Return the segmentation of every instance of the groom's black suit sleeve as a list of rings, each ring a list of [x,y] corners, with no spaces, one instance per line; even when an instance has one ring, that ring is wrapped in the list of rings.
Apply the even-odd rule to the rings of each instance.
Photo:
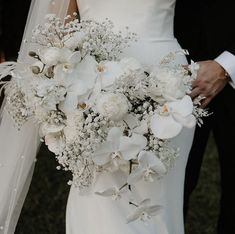
[[[183,47],[191,52],[191,57],[195,60],[210,59],[214,59],[224,51],[226,50],[234,54],[235,54],[235,29],[234,25],[235,21],[235,1],[233,0],[177,0],[176,6],[175,19],[175,35],[178,40]]]
[[[235,17],[235,0],[221,0],[219,1],[215,1],[215,3],[205,7],[203,7],[201,20],[206,19],[201,23],[204,25],[205,39],[206,44],[208,49],[208,53],[211,59],[213,59],[224,51],[227,50],[235,55],[235,31],[234,27]],[[203,5],[203,3],[200,4]]]
[[[2,42],[3,36],[3,31],[2,33],[3,29],[3,1],[5,0],[0,0],[0,51],[2,51],[3,47],[3,40]]]
[[[187,209],[189,198],[197,183],[203,156],[209,134],[212,130],[218,148],[221,172],[221,192],[220,213],[218,223],[218,234],[235,234],[235,224],[234,220],[235,214],[235,193],[231,184],[235,176],[235,158],[234,153],[235,131],[235,110],[234,106],[235,100],[235,89],[228,84],[214,99],[210,106],[212,113],[211,117],[205,119],[205,122],[202,128],[197,128],[195,134],[193,145],[190,153],[186,171],[185,188],[185,213]],[[175,21],[175,35],[182,47],[189,50],[191,59],[195,61],[213,60],[226,50],[235,55],[235,0],[177,0],[176,4]]]

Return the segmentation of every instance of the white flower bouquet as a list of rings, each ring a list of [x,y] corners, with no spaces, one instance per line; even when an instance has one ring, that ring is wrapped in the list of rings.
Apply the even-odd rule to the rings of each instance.
[[[193,102],[188,94],[190,93],[192,80],[196,78],[197,65],[193,63],[187,69],[174,63],[175,54],[168,54],[160,64],[152,66],[145,66],[133,58],[121,58],[120,54],[131,41],[136,40],[136,35],[128,31],[124,34],[119,32],[114,34],[112,23],[107,20],[100,23],[90,20],[85,21],[71,20],[66,24],[54,15],[49,15],[46,19],[46,23],[37,27],[33,35],[33,40],[37,45],[38,49],[29,53],[32,58],[32,64],[12,63],[1,64],[2,76],[11,73],[12,80],[5,85],[7,100],[6,107],[18,128],[32,117],[39,126],[39,133],[42,139],[48,147],[50,151],[54,152],[59,164],[58,169],[63,169],[72,173],[72,178],[69,184],[77,187],[82,191],[86,191],[91,188],[98,174],[104,172],[113,173],[118,170],[122,170],[126,175],[126,181],[121,188],[111,187],[104,191],[95,191],[97,195],[107,196],[116,199],[120,198],[124,189],[130,187],[140,180],[150,182],[165,175],[177,157],[179,149],[174,149],[169,145],[170,139],[178,135],[184,127],[193,128],[197,121],[201,124],[201,117],[206,116],[207,112],[200,108],[198,100]],[[128,218],[128,222],[133,221],[138,218],[139,210],[141,215],[149,210],[151,214],[157,210],[159,206],[149,206],[149,199],[143,201],[133,215]]]

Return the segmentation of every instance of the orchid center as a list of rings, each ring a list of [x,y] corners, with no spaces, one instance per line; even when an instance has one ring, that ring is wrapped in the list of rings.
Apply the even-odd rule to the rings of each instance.
[[[103,73],[105,70],[105,65],[103,64],[98,64],[97,67],[98,72]]]
[[[150,219],[151,219],[151,217],[147,212],[143,211],[140,216],[140,220],[144,222]]]
[[[116,160],[121,159],[122,159],[121,154],[118,152],[113,152],[111,156],[111,158]]]
[[[153,181],[152,176],[153,175],[155,174],[155,171],[148,167],[149,168],[146,168],[144,175],[145,180],[152,181]]]
[[[162,108],[162,113],[165,114],[169,114],[169,109],[167,105],[165,104]]]

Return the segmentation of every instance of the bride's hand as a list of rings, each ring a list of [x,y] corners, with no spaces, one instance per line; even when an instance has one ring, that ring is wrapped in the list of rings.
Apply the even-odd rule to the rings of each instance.
[[[229,77],[227,73],[222,66],[215,61],[213,60],[209,60],[205,61],[197,62],[198,63],[200,67],[198,71],[197,78],[192,84],[193,89],[190,95],[193,99],[196,97],[200,96],[204,98],[201,103],[203,108],[207,106],[211,101],[225,86],[229,80]]]

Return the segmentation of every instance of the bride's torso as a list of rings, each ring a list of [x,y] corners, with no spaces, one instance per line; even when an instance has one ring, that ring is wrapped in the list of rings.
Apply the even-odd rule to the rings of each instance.
[[[132,31],[135,31],[141,38],[152,39],[168,39],[173,38],[173,24],[174,10],[175,0],[77,0],[79,7],[81,18],[94,18],[98,20],[102,20],[108,18],[113,21],[116,27],[124,27],[128,25]]]
[[[77,0],[81,19],[90,18],[100,21],[104,20],[106,18],[110,19],[114,24],[116,29],[123,30],[127,25],[131,32],[137,33],[138,39],[138,43],[132,43],[131,47],[124,51],[124,56],[131,56],[135,57],[144,63],[155,63],[160,61],[164,56],[170,52],[181,49],[174,37],[173,30],[174,11],[175,5],[175,0]],[[185,58],[179,61],[181,63],[185,63]]]

